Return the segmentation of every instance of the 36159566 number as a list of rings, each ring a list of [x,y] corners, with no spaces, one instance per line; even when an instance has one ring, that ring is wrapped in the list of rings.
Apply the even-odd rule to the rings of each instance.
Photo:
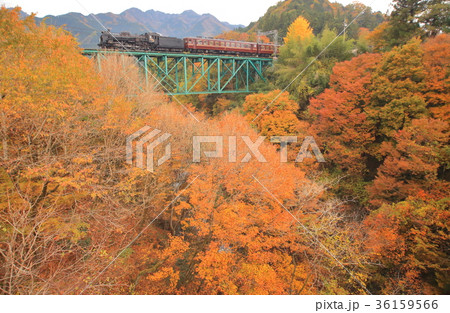
[[[438,301],[436,300],[387,300],[383,301],[381,300],[377,300],[376,307],[377,310],[383,309],[387,310],[392,309],[397,310],[395,309],[404,310],[418,310],[422,309],[429,310],[427,309],[434,310],[438,309]]]

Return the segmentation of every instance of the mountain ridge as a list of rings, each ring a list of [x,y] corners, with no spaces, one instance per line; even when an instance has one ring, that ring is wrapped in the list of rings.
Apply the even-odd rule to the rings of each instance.
[[[96,14],[87,16],[77,12],[71,12],[60,15],[48,15],[41,18],[36,17],[37,24],[44,22],[47,24],[62,27],[72,33],[78,40],[82,48],[96,48],[101,31],[104,31],[104,26],[114,32],[118,32],[127,31],[131,33],[139,34],[147,32],[157,32],[163,35],[182,38],[199,36],[212,37],[224,32],[243,27],[243,25],[235,25],[225,22],[219,20],[211,14],[199,14],[192,10],[187,10],[179,14],[173,13],[165,13],[160,11],[152,10],[143,11],[134,7],[117,14],[110,12]],[[96,19],[100,21],[102,25],[99,24]],[[28,15],[24,11],[23,15]]]

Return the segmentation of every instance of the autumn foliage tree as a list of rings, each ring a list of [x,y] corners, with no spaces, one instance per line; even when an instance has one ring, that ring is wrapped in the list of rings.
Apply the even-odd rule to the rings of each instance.
[[[365,222],[365,226],[368,233],[367,246],[370,252],[370,257],[374,264],[371,268],[373,275],[368,283],[376,293],[389,294],[439,294],[448,292],[448,271],[449,263],[446,248],[446,242],[448,242],[448,225],[447,221],[449,217],[448,204],[448,198],[435,201],[429,201],[427,195],[419,192],[417,195],[397,204],[385,204],[369,216]]]
[[[0,11],[0,34],[3,39],[0,45],[0,107],[2,135],[1,188],[1,251],[0,286],[2,294],[59,292],[60,288],[75,288],[64,285],[78,278],[85,265],[75,266],[69,259],[91,253],[100,246],[95,242],[88,244],[87,225],[82,216],[81,205],[94,196],[94,190],[86,186],[94,186],[98,180],[93,176],[93,157],[85,155],[80,147],[79,154],[72,154],[76,136],[90,137],[82,128],[93,126],[91,118],[98,113],[99,102],[95,100],[98,91],[95,72],[89,60],[80,57],[80,52],[73,37],[62,30],[51,27],[35,25],[33,16],[23,19],[19,19],[19,9],[9,10],[2,7]]]
[[[144,88],[136,85],[139,80],[130,83],[131,71],[120,77],[117,70],[131,67],[126,58],[104,62],[105,77],[99,77],[93,61],[81,55],[81,51],[73,37],[61,29],[35,24],[33,17],[19,19],[19,9],[9,10],[2,7],[0,11],[0,32],[2,39],[0,53],[0,106],[2,137],[2,159],[0,165],[0,260],[0,282],[1,294],[79,293],[87,287],[88,292],[95,293],[97,289],[92,279],[125,242],[137,231],[167,194],[167,178],[155,179],[145,171],[125,167],[123,156],[125,137],[143,125],[143,121],[151,112],[152,105],[167,103],[165,97],[153,91],[141,93],[130,101],[129,95]],[[138,209],[150,198],[154,199],[153,205]]]
[[[366,268],[374,274],[367,285],[375,292],[391,294],[412,293],[441,293],[448,289],[446,282],[448,265],[444,242],[448,239],[446,227],[440,220],[447,214],[448,180],[448,143],[449,137],[447,83],[449,75],[448,66],[448,35],[442,34],[423,43],[418,39],[414,39],[383,54],[365,54],[335,65],[330,81],[330,87],[310,102],[309,111],[311,119],[310,131],[315,133],[324,148],[325,157],[331,161],[327,166],[328,176],[342,176],[339,186],[333,190],[336,194],[353,202],[353,215],[360,215],[368,234],[366,247],[374,264]],[[364,212],[368,209],[372,212],[366,217]]]
[[[425,71],[422,60],[423,56],[423,51],[419,40],[415,39],[400,48],[394,48],[392,51],[385,54],[382,61],[376,70],[373,76],[373,84],[371,88],[372,95],[370,105],[365,110],[370,120],[377,125],[377,138],[385,140],[391,137],[395,131],[402,129],[411,123],[411,120],[424,117],[426,114],[426,104],[423,94],[424,87]]]
[[[426,41],[423,46],[424,54],[423,62],[426,74],[424,96],[429,111],[432,117],[446,121],[448,121],[450,117],[450,65],[448,61],[448,52],[450,48],[450,35],[442,34]]]
[[[296,117],[296,113],[298,110],[298,105],[295,101],[291,100],[287,92],[282,92],[279,90],[275,90],[266,94],[256,94],[247,96],[246,100],[243,105],[243,110],[249,121],[250,122],[255,124],[257,128],[263,136],[288,136],[297,134],[300,123]]]
[[[335,66],[329,89],[311,101],[309,109],[312,119],[311,131],[316,133],[322,142],[326,154],[339,170],[349,174],[357,175],[367,181],[374,179],[380,166],[387,160],[386,147],[397,141],[400,132],[405,134],[415,129],[413,133],[425,136],[431,135],[433,139],[424,139],[427,148],[432,141],[441,147],[434,153],[404,150],[392,164],[392,168],[399,170],[399,163],[406,153],[412,157],[419,158],[405,165],[405,170],[420,165],[420,159],[434,167],[433,175],[444,177],[442,170],[447,167],[442,161],[445,157],[445,124],[440,126],[439,130],[430,130],[431,124],[440,125],[440,121],[426,123],[428,117],[444,117],[448,103],[445,90],[446,73],[445,66],[440,56],[447,48],[445,34],[422,45],[419,40],[413,40],[402,47],[396,48],[382,56],[375,54],[365,54]],[[411,193],[403,193],[403,197],[391,198],[390,201],[399,201],[404,199]],[[385,187],[393,192],[393,185],[385,181]],[[421,122],[422,131],[417,130]],[[435,86],[436,93],[431,86]],[[398,150],[394,148],[391,153]]]
[[[301,41],[309,38],[313,36],[313,31],[309,23],[304,17],[300,16],[289,26],[286,37],[284,39],[285,44],[289,44],[290,41]]]
[[[320,141],[327,159],[331,163],[336,165],[342,170],[351,174],[365,176],[369,161],[367,151],[370,151],[375,138],[375,125],[369,121],[365,110],[369,106],[370,94],[369,88],[372,82],[372,74],[382,57],[377,54],[365,54],[348,61],[337,64],[333,69],[333,73],[330,78],[330,88],[312,100],[308,110],[312,120],[310,132],[316,134]]]
[[[364,292],[356,281],[349,281],[345,271],[319,246],[318,241],[323,242],[341,259],[352,264],[352,268],[363,280],[367,279],[360,272],[366,259],[359,257],[361,238],[339,223],[344,219],[340,215],[339,203],[321,198],[326,187],[308,180],[304,172],[292,164],[281,164],[275,147],[265,142],[259,147],[267,162],[262,163],[253,156],[248,163],[241,163],[249,151],[240,136],[250,136],[252,141],[256,141],[257,134],[242,116],[232,112],[209,124],[210,130],[218,131],[226,138],[237,136],[236,162],[225,162],[219,159],[205,159],[191,169],[191,176],[198,177],[195,182],[174,205],[173,212],[174,237],[168,239],[184,248],[174,252],[178,261],[168,267],[162,266],[146,280],[142,280],[137,290],[144,292],[155,283],[165,286],[163,290],[170,287],[173,277],[178,277],[177,292],[185,294],[307,294],[319,292],[345,293],[347,289],[359,294]],[[308,233],[291,215],[311,229]],[[267,185],[277,200],[272,197],[261,184]],[[226,147],[223,154],[226,159],[230,150]],[[281,206],[278,201],[286,205]]]
[[[450,187],[449,183],[441,179],[443,174],[449,165],[448,145],[449,137],[449,127],[448,122],[434,119],[417,119],[412,121],[411,125],[395,133],[393,141],[384,142],[379,152],[384,156],[384,161],[378,170],[378,174],[373,184],[370,188],[374,204],[390,203],[404,200],[415,195],[420,193],[428,198],[437,200],[445,197],[447,192]]]

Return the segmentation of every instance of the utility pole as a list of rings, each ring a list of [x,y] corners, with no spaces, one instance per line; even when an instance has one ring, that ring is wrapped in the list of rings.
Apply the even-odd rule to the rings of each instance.
[[[343,37],[345,43],[346,37],[346,31],[348,26],[347,21],[347,19],[345,19],[344,22],[344,30]]]

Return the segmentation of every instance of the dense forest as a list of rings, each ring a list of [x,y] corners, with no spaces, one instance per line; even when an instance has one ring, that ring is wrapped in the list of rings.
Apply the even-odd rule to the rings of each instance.
[[[386,19],[381,12],[372,12],[371,8],[357,2],[345,6],[336,2],[331,3],[329,0],[288,0],[283,1],[269,9],[266,14],[257,21],[244,28],[243,31],[252,32],[259,30],[263,31],[278,30],[283,38],[287,33],[288,27],[296,20],[298,16],[302,16],[308,20],[312,28],[315,35],[321,33],[326,27],[340,29],[343,27],[344,23],[349,24],[358,15],[362,12],[361,16],[351,24],[346,32],[355,38],[357,37],[358,29],[362,27],[372,30]]]
[[[369,13],[347,37],[339,36],[345,19],[355,18],[365,7],[355,3],[345,10],[326,1],[287,0],[270,9],[264,17],[246,29],[223,36],[254,36],[253,28],[278,29],[285,39],[278,58],[269,74],[269,83],[255,82],[253,95],[201,95],[170,98],[160,91],[156,82],[147,86],[139,67],[131,57],[110,56],[102,61],[85,58],[74,37],[60,28],[35,24],[33,16],[20,18],[20,9],[0,8],[0,294],[445,294],[449,294],[449,228],[450,152],[449,143],[450,66],[449,3],[437,0],[396,0],[390,16]],[[186,145],[194,135],[218,135],[227,136],[249,136],[254,141],[260,136],[314,136],[327,162],[306,161],[280,163],[280,144],[264,141],[259,148],[268,162],[231,163],[219,158],[192,163],[192,146]],[[126,164],[125,144],[128,136],[147,124],[172,135],[172,159],[152,173]],[[237,140],[239,161],[248,153],[244,142]],[[322,6],[323,17],[311,13],[307,8]],[[299,150],[301,142],[292,144],[291,154]],[[340,17],[331,24],[327,14]]]

